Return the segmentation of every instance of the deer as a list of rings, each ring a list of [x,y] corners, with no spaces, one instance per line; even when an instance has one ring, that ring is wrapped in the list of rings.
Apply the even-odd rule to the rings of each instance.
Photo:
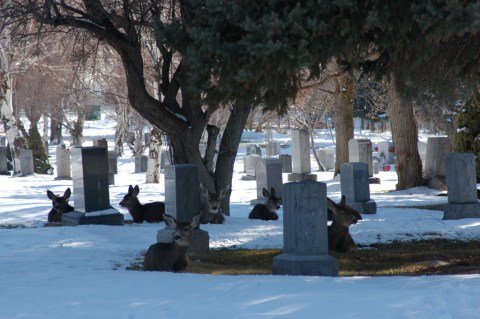
[[[62,221],[62,214],[64,213],[73,211],[75,209],[71,205],[67,204],[71,195],[71,191],[70,188],[67,188],[62,196],[58,196],[49,190],[47,190],[47,194],[48,198],[52,201],[52,208],[48,214],[48,223],[58,223]]]
[[[175,229],[173,236],[173,242],[167,243],[161,242],[151,245],[148,249],[144,259],[144,270],[149,271],[165,271],[178,272],[186,270],[189,265],[189,260],[187,252],[190,244],[193,238],[193,230],[199,225],[202,214],[200,212],[193,217],[191,222],[180,223],[173,217],[167,214],[164,214],[164,219],[167,227]]]
[[[272,186],[270,192],[265,188],[263,188],[262,193],[266,200],[264,204],[256,204],[253,208],[249,214],[249,219],[259,219],[268,221],[269,220],[278,220],[277,210],[280,208],[279,202],[280,200],[276,195],[276,191]]]
[[[328,236],[329,250],[332,251],[344,253],[352,251],[356,249],[356,245],[349,232],[350,225],[355,224],[362,219],[361,215],[354,209],[346,204],[346,199],[343,194],[339,204],[337,204],[333,201],[327,198],[328,215],[331,216],[332,222],[328,227]]]
[[[222,224],[225,222],[225,218],[222,213],[220,208],[222,199],[225,197],[230,189],[230,186],[228,185],[218,193],[213,193],[209,192],[207,188],[200,184],[201,196],[201,219],[200,224],[208,224],[206,223],[214,224]]]
[[[127,193],[119,204],[122,207],[127,208],[135,223],[141,223],[145,221],[149,223],[156,222],[162,222],[165,211],[165,202],[153,202],[145,204],[141,204],[138,198],[139,188],[137,184],[134,188],[130,185]]]

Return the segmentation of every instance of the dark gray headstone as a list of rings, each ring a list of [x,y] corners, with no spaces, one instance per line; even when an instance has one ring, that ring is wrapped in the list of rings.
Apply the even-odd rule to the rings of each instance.
[[[259,199],[264,199],[262,192],[263,188],[265,188],[270,192],[271,187],[275,188],[277,197],[282,198],[283,181],[282,178],[282,167],[281,163],[279,159],[269,158],[265,158],[267,159],[262,159],[257,162],[256,173],[257,197]]]
[[[6,136],[0,136],[0,146],[6,146]]]
[[[284,185],[283,196],[284,248],[284,252],[273,259],[273,274],[278,275],[302,275],[325,276],[338,276],[338,264],[335,258],[328,255],[327,203],[326,194],[326,184],[309,180],[300,182],[288,183]]]
[[[160,164],[160,168],[163,169],[164,169],[166,165],[171,165],[171,161],[172,162],[170,158],[170,154],[168,150],[162,150],[160,155],[161,157]]]
[[[475,155],[470,153],[451,153],[445,156],[446,172],[446,180],[448,191],[448,202],[444,207],[444,215],[443,219],[480,218],[480,205],[477,196],[477,189],[476,172]]]
[[[72,179],[71,170],[71,156],[70,151],[66,148],[64,144],[59,144],[56,148],[56,168],[57,176],[54,180],[70,180]]]
[[[282,168],[282,172],[285,173],[292,173],[292,156],[288,154],[280,154],[279,157],[280,162],[281,160]]]
[[[10,175],[9,171],[8,173],[7,155],[7,147],[5,146],[0,146],[0,175]]]
[[[369,178],[368,167],[367,163],[359,162],[354,163],[345,163],[340,165],[340,171],[341,191],[342,195],[345,195],[347,204],[361,213],[373,214],[376,213],[376,203],[370,199]]]
[[[72,148],[72,166],[73,192],[76,211],[88,213],[89,212],[105,210],[110,208],[108,173],[108,156],[106,147],[92,147]]]
[[[148,156],[144,155],[139,155],[141,156],[135,156],[135,173],[138,173],[147,172],[148,164]]]
[[[19,152],[20,164],[21,168],[22,176],[25,176],[30,175],[34,173],[33,152],[32,150],[24,149],[20,149]]]

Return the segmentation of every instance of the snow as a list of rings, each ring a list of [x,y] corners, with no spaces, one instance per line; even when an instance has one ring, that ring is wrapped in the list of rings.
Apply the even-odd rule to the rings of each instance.
[[[228,276],[157,272],[130,271],[125,268],[137,260],[155,240],[157,232],[164,224],[148,224],[117,226],[92,225],[72,227],[44,227],[51,204],[46,195],[47,188],[60,195],[73,181],[54,180],[54,176],[32,175],[24,177],[0,176],[0,275],[0,318],[247,318],[480,318],[480,307],[477,298],[480,293],[480,275],[370,277],[267,276]],[[447,203],[447,196],[438,196],[440,192],[423,187],[394,192],[397,173],[390,171],[377,174],[383,183],[371,185],[371,197],[377,202],[378,214],[363,215],[364,219],[350,229],[356,243],[367,245],[373,243],[436,237],[458,239],[480,239],[480,219],[442,220],[443,212],[408,207]],[[224,225],[202,225],[202,229],[209,231],[211,248],[283,248],[283,210],[279,211],[280,220],[275,222],[253,221],[247,219],[250,208],[249,201],[256,196],[256,181],[241,181],[243,163],[240,159],[244,151],[243,147],[239,152],[232,185],[231,212]],[[140,185],[139,199],[144,203],[164,199],[164,184],[145,184],[145,173],[134,173],[134,159],[126,155],[118,160],[118,173],[115,177],[115,185],[110,186],[110,200],[112,207],[124,214],[126,219],[132,219],[127,211],[118,205],[130,185]],[[86,139],[100,136],[113,137],[113,126],[103,121],[87,121],[85,133]],[[318,173],[318,179],[327,184],[328,196],[337,201],[341,198],[339,178],[333,178],[333,173]],[[361,137],[375,141],[388,140],[390,136],[362,132]],[[317,135],[317,144],[323,147],[331,145],[331,135]],[[249,139],[254,139],[256,135],[249,132]],[[56,147],[50,146],[50,151],[53,155]],[[74,196],[69,203],[74,207]],[[282,142],[289,144],[288,136]]]

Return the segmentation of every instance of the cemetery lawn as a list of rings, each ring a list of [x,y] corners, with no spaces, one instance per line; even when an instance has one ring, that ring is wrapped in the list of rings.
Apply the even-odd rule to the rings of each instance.
[[[480,274],[480,240],[468,240],[432,239],[430,240],[396,241],[389,243],[374,244],[369,246],[359,247],[356,251],[348,253],[331,253],[339,262],[339,276],[404,276],[471,274]],[[281,254],[283,250],[277,249],[263,249],[259,250],[247,249],[213,249],[206,253],[197,254],[190,257],[191,264],[186,272],[201,274],[222,275],[271,275],[273,258]],[[127,268],[131,270],[141,270],[143,258],[139,258]]]

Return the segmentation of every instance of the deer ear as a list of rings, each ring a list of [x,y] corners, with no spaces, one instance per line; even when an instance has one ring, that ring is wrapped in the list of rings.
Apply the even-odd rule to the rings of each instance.
[[[203,186],[203,183],[200,183],[200,190],[202,194],[204,197],[208,197],[209,195],[208,189]]]
[[[129,185],[128,192],[130,195],[133,191],[133,189],[132,185]]]
[[[328,209],[334,212],[337,205],[337,204],[327,197],[327,209]]]
[[[176,228],[177,223],[176,222],[175,218],[170,215],[169,215],[165,213],[163,216],[164,219],[167,226],[171,228]]]
[[[135,195],[138,195],[139,191],[139,187],[137,184],[133,189]]]
[[[55,195],[54,193],[49,190],[47,190],[47,195],[50,200],[54,200],[56,196]]]
[[[66,200],[67,199],[71,196],[71,192],[70,188],[66,188],[68,189],[64,192],[64,196]]]
[[[273,196],[276,196],[276,191],[272,186],[271,188],[271,192],[269,193]]]
[[[267,198],[271,195],[270,194],[266,188],[263,188],[262,193],[265,198]]]
[[[228,185],[223,189],[222,189],[221,193],[220,191],[219,198],[221,199],[225,197],[230,189],[230,186]]]
[[[195,215],[192,220],[190,226],[193,228],[197,228],[200,223],[201,215],[203,214],[199,213]]]
[[[346,199],[345,195],[342,195],[341,202],[340,200],[339,206],[345,206],[346,204]]]

